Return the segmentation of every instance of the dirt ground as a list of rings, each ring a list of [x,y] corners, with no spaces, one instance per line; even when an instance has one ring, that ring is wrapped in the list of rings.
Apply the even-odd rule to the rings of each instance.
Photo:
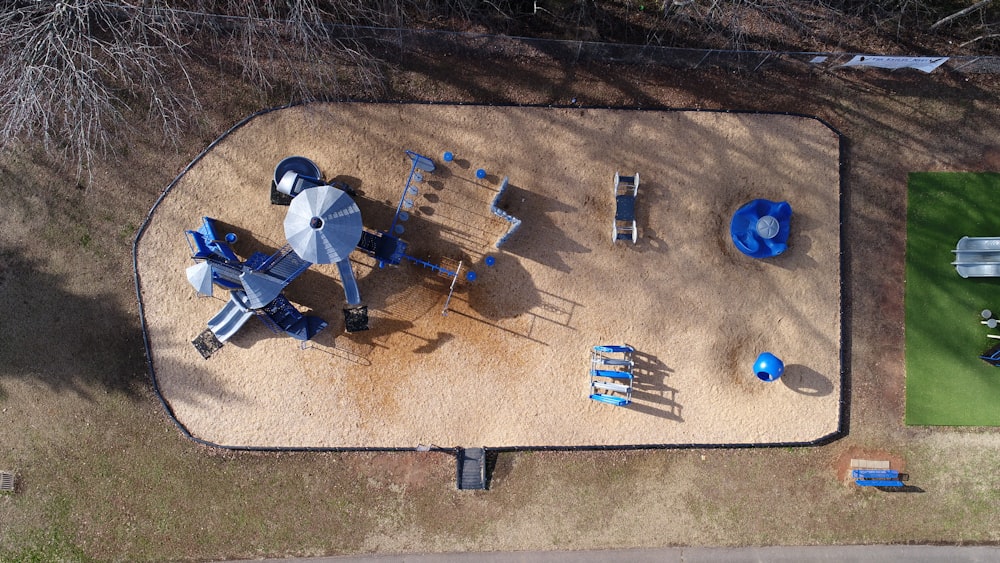
[[[156,378],[175,416],[195,437],[221,445],[277,447],[556,446],[810,442],[837,431],[840,399],[839,135],[818,120],[794,116],[692,112],[428,105],[326,104],[281,110],[255,118],[220,143],[192,167],[158,207],[139,245],[138,264]],[[372,317],[370,332],[344,332],[344,299],[335,265],[317,265],[287,288],[291,300],[331,323],[309,344],[274,334],[254,319],[206,362],[190,343],[229,296],[217,288],[214,299],[198,298],[183,274],[192,261],[182,233],[210,215],[240,236],[234,248],[244,258],[256,250],[270,254],[285,242],[282,227],[287,207],[268,204],[268,189],[275,163],[292,154],[311,157],[329,179],[344,180],[359,191],[358,202],[367,228],[388,230],[410,167],[406,148],[435,158],[439,168],[422,183],[404,234],[410,255],[435,263],[450,259],[477,273],[475,281],[458,284],[446,315],[442,314],[451,281],[409,262],[383,269],[363,252],[352,253],[352,265]],[[789,251],[774,259],[755,260],[737,252],[727,231],[733,211],[755,197],[790,201],[794,211]],[[591,345],[628,343],[637,350],[632,406],[619,408],[588,400]],[[614,172],[639,173],[639,244],[611,242]],[[779,355],[788,367],[781,381],[765,384],[751,373],[755,357],[766,349]],[[499,205],[524,224],[499,250],[494,244],[509,226],[489,211],[503,175],[511,182]],[[457,154],[454,163],[441,162],[444,150]],[[474,174],[480,166],[490,173],[481,181]]]
[[[1000,86],[994,76],[845,70],[813,74],[754,73],[508,60],[472,61],[437,55],[412,59],[391,74],[391,89],[379,99],[511,104],[581,104],[618,107],[676,107],[794,111],[821,116],[844,133],[844,254],[846,379],[844,437],[817,448],[738,448],[499,453],[490,467],[490,491],[456,491],[454,455],[438,452],[236,452],[197,445],[176,430],[149,385],[133,282],[131,248],[136,229],[167,183],[204,147],[247,113],[284,101],[256,96],[250,86],[212,66],[196,78],[213,87],[201,113],[176,149],[164,145],[139,115],[122,151],[100,163],[93,186],[83,190],[40,150],[17,152],[0,160],[0,293],[6,308],[0,331],[0,417],[6,430],[0,452],[0,469],[16,472],[18,493],[0,496],[0,554],[15,560],[212,560],[347,554],[600,549],[681,545],[722,546],[941,543],[995,543],[1000,541],[1000,433],[995,429],[904,426],[903,304],[906,176],[910,170],[997,170]],[[912,486],[905,494],[859,489],[840,477],[850,457],[899,460]],[[296,303],[329,309],[338,321],[343,294],[335,278],[316,285],[334,304],[303,295],[305,276],[288,289]],[[187,255],[178,257],[172,274],[199,306],[195,331],[223,302],[196,298],[182,278]],[[192,228],[211,206],[200,203],[179,219],[179,229]],[[164,251],[181,252],[187,247],[176,229]],[[406,167],[398,147],[392,147],[393,166]],[[393,199],[404,178],[392,173]],[[246,350],[231,342],[219,354]],[[609,491],[625,491],[617,502],[608,502]],[[325,172],[336,173],[337,163],[322,162]],[[178,338],[178,350],[192,348],[188,340]],[[261,337],[294,345],[260,330]],[[200,369],[218,358],[191,363]],[[241,242],[252,242],[244,224]]]

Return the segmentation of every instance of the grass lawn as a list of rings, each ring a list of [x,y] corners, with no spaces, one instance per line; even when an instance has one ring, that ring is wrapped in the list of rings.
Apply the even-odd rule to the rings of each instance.
[[[1000,236],[1000,173],[911,173],[908,187],[905,302],[906,425],[925,425],[1000,426],[1000,368],[992,367],[977,357],[999,341],[986,338],[988,333],[1000,334],[1000,329],[991,330],[979,323],[981,310],[990,309],[1000,316],[1000,278],[961,278],[952,264],[954,248],[961,237]]]

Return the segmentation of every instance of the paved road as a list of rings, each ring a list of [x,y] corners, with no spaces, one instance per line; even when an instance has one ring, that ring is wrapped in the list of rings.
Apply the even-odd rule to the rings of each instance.
[[[785,562],[838,562],[879,563],[899,561],[914,563],[1000,562],[1000,547],[904,546],[833,546],[825,547],[700,548],[679,548],[588,551],[464,553],[385,555],[266,560],[265,563],[470,563],[599,563],[609,561],[623,561],[639,563],[702,563]]]

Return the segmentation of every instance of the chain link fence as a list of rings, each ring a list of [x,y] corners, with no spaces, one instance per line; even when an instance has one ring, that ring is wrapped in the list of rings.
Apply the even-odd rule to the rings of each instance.
[[[553,59],[570,64],[605,63],[635,65],[655,65],[684,69],[717,68],[734,71],[754,72],[771,69],[792,72],[836,69],[857,55],[875,55],[859,53],[766,51],[743,51],[666,47],[662,46],[516,37],[458,32],[354,27],[350,29],[353,39],[362,41],[388,60],[402,60],[409,55],[418,54],[433,57],[448,55],[489,59]],[[959,56],[950,58],[940,67],[948,71],[964,73],[1000,73],[1000,56]]]

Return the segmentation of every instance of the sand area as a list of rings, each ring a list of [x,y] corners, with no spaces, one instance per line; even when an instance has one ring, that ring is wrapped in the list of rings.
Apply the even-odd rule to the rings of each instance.
[[[813,442],[837,431],[841,396],[841,336],[839,136],[818,120],[796,116],[714,112],[348,103],[307,105],[259,115],[224,138],[187,171],[156,208],[138,245],[138,270],[155,380],[174,417],[195,437],[218,445],[247,447],[350,448],[610,446]],[[270,204],[269,191],[275,165],[285,156],[304,155],[319,165],[325,177],[353,186],[366,228],[388,229],[411,167],[406,149],[431,157],[438,168],[423,179],[403,235],[411,255],[435,264],[461,262],[477,279],[458,283],[443,315],[452,280],[409,262],[383,268],[361,251],[350,255],[362,298],[370,311],[371,329],[351,334],[344,332],[344,296],[335,265],[316,265],[289,285],[285,295],[302,310],[326,319],[331,325],[306,344],[272,332],[254,318],[206,361],[191,344],[229,297],[218,287],[213,297],[198,297],[184,275],[193,262],[184,234],[208,215],[239,237],[233,248],[243,259],[257,251],[271,253],[285,244],[283,222],[288,207]],[[790,202],[793,212],[789,251],[761,261],[738,253],[728,233],[732,212],[755,197]],[[617,408],[588,399],[591,346],[626,343],[636,348],[632,405]],[[637,202],[638,244],[611,241],[615,172],[641,175]],[[751,371],[756,356],[771,350],[785,362],[785,375],[777,382],[763,383]],[[499,249],[494,245],[510,225],[489,211],[504,176],[510,185],[498,205],[523,224]],[[446,150],[456,155],[450,164],[441,158]]]

